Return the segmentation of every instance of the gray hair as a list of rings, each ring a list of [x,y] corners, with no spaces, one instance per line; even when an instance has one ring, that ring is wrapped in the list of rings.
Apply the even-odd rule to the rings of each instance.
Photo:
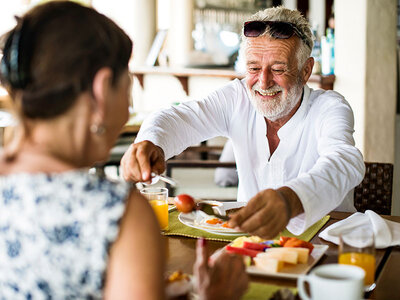
[[[308,58],[310,57],[313,45],[313,35],[310,26],[309,22],[301,14],[298,10],[292,10],[281,6],[277,7],[269,8],[258,12],[251,16],[247,21],[279,21],[288,22],[294,24],[302,34],[307,41],[307,42],[300,38],[301,44],[297,51],[298,68],[301,69]],[[242,40],[241,47],[242,51],[246,49],[248,37],[244,36],[242,29]],[[271,35],[268,29],[261,35],[263,36],[267,35],[271,37]]]

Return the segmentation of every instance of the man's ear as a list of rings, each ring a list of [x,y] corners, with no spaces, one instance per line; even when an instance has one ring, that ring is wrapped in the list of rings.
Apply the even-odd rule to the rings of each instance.
[[[112,83],[112,77],[113,73],[111,69],[107,67],[102,67],[104,68],[99,69],[95,75],[93,80],[92,87],[93,97],[94,103],[94,111],[100,113],[100,117],[103,118],[105,110],[105,102],[108,95],[110,91]]]
[[[306,61],[303,67],[301,72],[302,72],[303,83],[305,84],[308,80],[312,73],[312,71],[314,64],[314,59],[313,57],[309,57]]]

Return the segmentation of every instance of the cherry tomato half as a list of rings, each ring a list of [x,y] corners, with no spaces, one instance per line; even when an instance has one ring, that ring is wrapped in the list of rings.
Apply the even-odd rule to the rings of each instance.
[[[195,203],[194,198],[189,195],[185,194],[179,194],[181,195],[177,195],[174,199],[174,203],[179,211],[183,213],[188,213],[194,210],[195,206]]]

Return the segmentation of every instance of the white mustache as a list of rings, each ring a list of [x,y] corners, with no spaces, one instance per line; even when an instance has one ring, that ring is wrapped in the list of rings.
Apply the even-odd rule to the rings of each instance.
[[[264,94],[269,93],[273,93],[282,91],[281,87],[277,86],[273,86],[272,88],[264,90],[261,88],[260,87],[258,81],[256,84],[252,86],[252,91],[255,91],[260,92]]]

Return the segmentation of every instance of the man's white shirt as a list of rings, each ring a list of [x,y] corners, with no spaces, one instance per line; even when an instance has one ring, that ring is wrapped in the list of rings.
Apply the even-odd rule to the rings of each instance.
[[[244,79],[240,80],[236,79],[224,87],[215,91],[202,100],[188,102],[154,113],[143,122],[135,144],[146,139],[163,148],[166,159],[183,152],[187,147],[217,136],[225,136],[232,140],[239,178],[238,201],[248,202],[259,191],[269,188],[276,189],[283,186],[289,186],[299,197],[305,212],[291,220],[286,228],[294,234],[299,234],[332,210],[355,211],[353,203],[353,188],[360,183],[364,176],[365,168],[362,155],[354,145],[354,116],[349,104],[341,95],[333,91],[313,90],[304,85],[302,104],[289,121],[280,128],[277,134],[281,142],[271,157],[267,137],[267,127],[264,117],[256,111],[251,103]]]

